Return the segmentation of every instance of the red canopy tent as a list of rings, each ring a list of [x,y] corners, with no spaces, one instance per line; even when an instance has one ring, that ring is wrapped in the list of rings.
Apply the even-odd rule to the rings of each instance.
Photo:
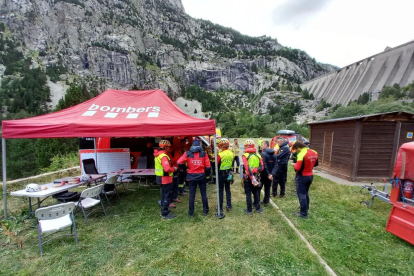
[[[3,182],[5,217],[7,213],[6,206],[7,189],[6,180],[5,138],[49,138],[72,137],[138,137],[177,136],[181,135],[192,136],[212,135],[216,132],[214,120],[199,119],[187,115],[174,104],[162,90],[134,91],[123,91],[110,89],[92,99],[72,107],[57,112],[35,117],[17,120],[8,120],[2,121],[2,140]]]
[[[151,136],[206,135],[215,133],[215,120],[196,119],[184,113],[172,102],[162,90],[133,91],[107,90],[98,96],[81,104],[56,112],[36,117],[17,120],[7,120],[2,122],[2,138],[48,138],[71,137],[130,137]]]

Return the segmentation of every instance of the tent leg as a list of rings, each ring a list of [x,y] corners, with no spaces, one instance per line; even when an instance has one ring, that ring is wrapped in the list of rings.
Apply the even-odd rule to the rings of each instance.
[[[6,142],[4,138],[2,138],[2,164],[3,182],[3,194],[4,212],[4,219],[7,219],[7,190],[6,171]]]
[[[218,135],[214,134],[214,145],[210,145],[214,147],[215,159],[215,167],[216,181],[217,199],[217,208],[218,212],[216,216],[220,219],[224,218],[224,213],[221,213],[220,206],[220,201],[219,203],[220,197],[219,192],[220,194],[219,187],[218,169],[217,154],[217,149],[216,142],[217,136]]]
[[[98,165],[97,152],[96,141],[96,137],[94,137],[94,143],[95,157],[95,165],[98,170]],[[99,173],[99,170],[98,171]]]

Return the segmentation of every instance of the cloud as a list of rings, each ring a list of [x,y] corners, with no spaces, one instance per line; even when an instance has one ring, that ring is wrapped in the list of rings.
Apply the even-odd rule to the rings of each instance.
[[[296,28],[300,28],[302,26],[310,19],[326,8],[330,2],[335,0],[287,0],[274,9],[273,16],[273,20],[276,24],[281,25],[292,25]]]

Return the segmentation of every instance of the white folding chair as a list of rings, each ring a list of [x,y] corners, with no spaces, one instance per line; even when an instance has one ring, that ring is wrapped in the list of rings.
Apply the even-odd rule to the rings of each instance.
[[[58,237],[74,235],[76,244],[78,242],[77,237],[77,233],[75,221],[74,216],[74,211],[76,207],[74,202],[67,202],[69,203],[64,203],[47,207],[40,208],[35,211],[35,216],[37,219],[37,226],[39,243],[40,253],[42,258],[43,253],[43,249],[42,245]],[[70,234],[64,234],[56,236],[43,242],[42,241],[42,233],[51,233],[43,237],[44,238],[48,237],[56,233],[63,231],[61,230],[70,226]]]
[[[101,185],[95,186],[91,188],[85,189],[81,194],[80,199],[76,206],[76,208],[80,207],[82,211],[86,221],[89,226],[89,222],[87,218],[93,211],[92,208],[100,203],[104,212],[105,217],[106,215],[106,210],[105,212],[104,206],[101,200],[100,195],[102,191],[104,185],[102,183]],[[85,209],[89,209],[90,207],[91,211],[87,214],[86,215]]]
[[[105,183],[101,193],[104,194],[108,202],[108,204],[110,204],[109,200],[108,195],[112,195],[112,196],[116,194],[120,201],[120,197],[117,190],[117,186],[116,184],[118,180],[119,175],[115,175],[110,177],[105,181]]]

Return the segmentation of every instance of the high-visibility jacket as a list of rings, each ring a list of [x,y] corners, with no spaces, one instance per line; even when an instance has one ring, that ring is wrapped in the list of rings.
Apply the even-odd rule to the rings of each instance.
[[[234,157],[233,152],[227,149],[225,149],[218,154],[217,158],[219,166],[219,170],[227,170],[232,169],[233,161]]]
[[[262,171],[264,167],[263,162],[263,160],[260,154],[256,153],[256,149],[254,148],[245,149],[245,152],[242,157],[243,165],[244,177],[250,178],[253,182],[254,174]]]
[[[172,166],[172,162],[170,158],[166,153],[165,150],[159,150],[155,149],[154,152],[155,160],[154,158],[155,164],[155,174],[157,178],[161,178],[161,180],[159,184],[167,184],[172,183],[172,178],[174,170],[174,167]]]
[[[260,163],[262,159],[261,155],[258,153],[246,153],[242,156],[244,156],[248,162],[248,165],[250,169],[256,169],[260,167]]]

